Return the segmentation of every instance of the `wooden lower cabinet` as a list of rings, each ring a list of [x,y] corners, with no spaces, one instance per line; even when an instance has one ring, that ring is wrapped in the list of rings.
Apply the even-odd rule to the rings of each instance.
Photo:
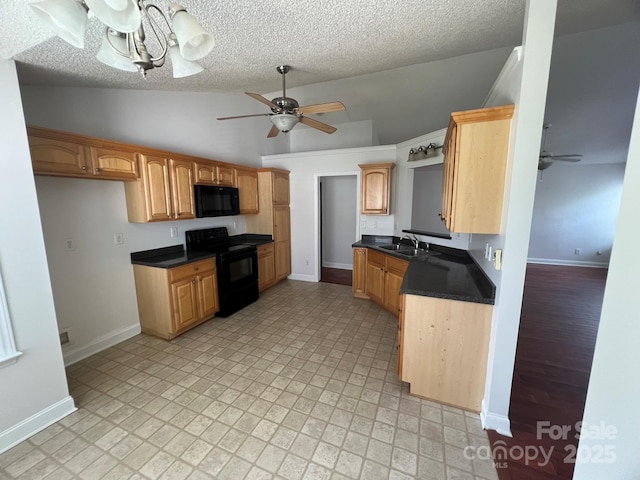
[[[219,310],[215,259],[207,259],[168,269],[139,265],[134,265],[134,273],[139,314],[142,332],[169,340],[212,317]]]
[[[368,248],[353,248],[352,289],[354,297],[361,298],[369,298],[366,293],[366,285],[367,253]]]
[[[492,305],[413,295],[403,295],[399,328],[398,370],[401,380],[410,383],[410,393],[414,395],[479,413],[484,392],[492,312]]]
[[[259,291],[261,292],[272,286],[276,281],[275,251],[273,242],[268,244],[257,246],[258,262],[258,277]]]
[[[400,289],[406,270],[408,267],[408,262],[379,252],[374,250],[367,251],[366,268],[366,296],[376,303],[386,309],[395,316],[399,316],[400,304]]]

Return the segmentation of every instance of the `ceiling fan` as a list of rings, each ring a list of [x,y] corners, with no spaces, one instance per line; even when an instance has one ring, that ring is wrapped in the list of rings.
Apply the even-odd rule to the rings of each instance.
[[[547,131],[553,124],[545,124],[543,128],[542,144],[542,148],[539,157],[538,170],[542,171],[548,168],[552,165],[554,161],[579,162],[582,158],[583,154],[569,154],[557,155],[545,149]]]
[[[277,136],[279,132],[285,133],[290,131],[298,122],[308,126],[329,134],[334,133],[337,129],[330,125],[305,116],[308,114],[318,114],[345,110],[345,106],[339,101],[303,106],[301,108],[296,100],[286,96],[286,88],[285,75],[292,68],[287,65],[282,65],[275,68],[282,76],[282,97],[277,97],[270,101],[266,98],[256,93],[245,92],[245,94],[270,107],[273,113],[256,114],[226,117],[217,118],[223,120],[262,116],[268,116],[273,125],[267,136],[269,138]]]

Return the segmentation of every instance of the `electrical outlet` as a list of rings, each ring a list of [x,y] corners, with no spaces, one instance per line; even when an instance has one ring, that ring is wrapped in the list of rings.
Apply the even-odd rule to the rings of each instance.
[[[117,245],[122,245],[126,242],[124,242],[124,237],[123,233],[117,233],[115,234],[114,235],[114,244]]]
[[[372,221],[371,223],[371,227],[375,229],[377,228],[377,221]]]
[[[581,255],[581,248],[575,248],[574,253],[576,255]]]
[[[235,220],[233,223],[233,228],[234,230],[237,229],[237,223]]]
[[[64,345],[70,343],[69,333],[68,331],[64,331],[59,333],[60,343],[62,345]]]
[[[64,251],[69,252],[74,251],[76,250],[76,246],[74,240],[72,239],[66,239],[65,242],[64,247]]]
[[[176,227],[170,227],[170,236],[173,238],[178,237],[178,228]]]
[[[366,220],[361,220],[361,229],[365,229],[367,228],[367,224]]]
[[[490,258],[489,251],[490,246],[488,242],[486,243],[485,244],[484,257],[487,261]]]
[[[494,257],[493,256],[493,249],[491,245],[488,245],[487,252],[487,259],[488,261],[492,261]]]
[[[502,266],[502,251],[501,249],[497,249],[495,250],[494,261],[494,265],[496,270],[501,270]]]
[[[305,260],[305,265],[308,266],[309,266],[309,260]]]

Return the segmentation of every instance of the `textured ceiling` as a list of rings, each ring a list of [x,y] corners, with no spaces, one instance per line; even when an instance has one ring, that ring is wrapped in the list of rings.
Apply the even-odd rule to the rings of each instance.
[[[201,63],[206,68],[202,74],[182,79],[173,79],[170,65],[149,72],[145,80],[137,73],[122,72],[103,65],[94,57],[100,45],[103,25],[94,18],[90,20],[83,50],[77,49],[46,31],[25,0],[0,0],[0,57],[17,59],[20,84],[209,92],[231,92],[254,91],[271,98],[280,89],[280,79],[274,67],[281,64],[293,65],[293,69],[287,77],[288,92],[302,104],[340,100],[347,106],[347,112],[327,114],[322,120],[333,124],[371,118],[382,143],[397,143],[444,126],[441,121],[421,121],[429,111],[446,120],[449,111],[478,107],[508,55],[509,49],[521,43],[525,0],[324,0],[236,0],[221,2],[182,0],[185,6],[216,38],[216,47]],[[640,19],[640,2],[636,0],[558,0],[556,36]],[[260,113],[265,110],[256,102],[256,111],[239,109],[226,115]],[[158,5],[165,9],[167,2],[158,0]]]

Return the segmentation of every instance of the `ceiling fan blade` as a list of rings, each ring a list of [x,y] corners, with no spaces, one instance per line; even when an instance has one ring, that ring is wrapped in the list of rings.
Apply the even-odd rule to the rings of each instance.
[[[580,156],[572,155],[559,155],[551,157],[553,161],[560,161],[573,162],[577,162],[581,161],[581,154]]]
[[[319,104],[303,106],[298,108],[297,111],[300,114],[313,114],[333,112],[346,110],[346,107],[339,101],[334,101],[336,102],[331,102]]]
[[[335,132],[337,128],[310,118],[302,116],[300,118],[300,122],[306,125],[319,130],[325,133],[331,134]]]
[[[278,106],[261,95],[256,93],[246,92],[245,93],[245,94],[266,105],[272,108],[278,109]]]
[[[248,115],[235,116],[225,117],[220,117],[216,119],[218,120],[227,120],[232,119],[245,118],[263,116],[268,116],[268,114],[252,114]]]
[[[279,134],[280,130],[274,125],[273,125],[267,136],[267,138],[271,138],[275,137]]]

